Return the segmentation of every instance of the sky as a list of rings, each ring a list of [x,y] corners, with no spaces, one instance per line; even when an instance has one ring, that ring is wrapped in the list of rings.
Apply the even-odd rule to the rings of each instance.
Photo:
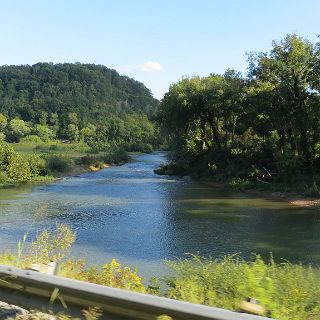
[[[312,41],[317,42],[317,34],[320,34],[320,0],[150,0],[0,0],[0,65],[25,64],[34,64],[38,62],[51,62],[56,63],[71,62],[92,63],[105,65],[144,83],[152,92],[156,98],[161,99],[164,93],[168,91],[170,85],[183,77],[196,75],[205,76],[211,73],[222,73],[229,68],[233,68],[246,74],[246,52],[254,51],[263,52],[270,51],[273,40],[281,40],[287,33],[295,33]]]

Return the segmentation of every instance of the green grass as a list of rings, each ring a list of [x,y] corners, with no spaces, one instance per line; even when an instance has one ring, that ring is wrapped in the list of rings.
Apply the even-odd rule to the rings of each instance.
[[[32,263],[47,263],[51,261],[59,261],[59,275],[80,280],[123,289],[165,296],[170,298],[232,310],[239,311],[241,302],[248,297],[257,299],[265,311],[265,315],[279,320],[313,320],[320,319],[320,269],[287,262],[281,263],[275,263],[271,257],[270,262],[266,262],[259,256],[254,256],[251,261],[244,261],[239,255],[229,256],[219,259],[204,259],[194,255],[189,259],[166,262],[173,270],[172,276],[165,279],[165,287],[159,289],[157,281],[153,280],[148,287],[143,285],[141,277],[135,271],[123,266],[114,259],[101,266],[87,266],[84,259],[77,260],[71,259],[69,255],[75,238],[73,231],[67,225],[58,225],[55,229],[42,231],[33,242],[27,242],[28,232],[18,246],[18,254],[6,253],[0,253],[0,264],[26,268]]]
[[[85,155],[91,149],[87,145],[79,143],[63,143],[59,141],[54,141],[47,143],[14,143],[10,144],[14,149],[16,151],[21,154],[33,154],[56,153],[64,153],[68,154],[71,158],[77,158]]]
[[[190,259],[167,263],[176,271],[176,276],[166,281],[169,288],[167,295],[171,298],[239,311],[241,301],[247,297],[258,299],[265,310],[265,315],[280,320],[303,320],[320,319],[320,273],[318,268],[312,268],[286,262],[277,264],[272,261],[268,264],[258,256],[248,263],[237,256],[226,257],[218,260],[204,259],[195,256]]]

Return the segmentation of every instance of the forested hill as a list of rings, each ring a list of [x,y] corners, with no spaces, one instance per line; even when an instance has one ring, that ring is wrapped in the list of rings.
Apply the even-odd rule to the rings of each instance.
[[[44,63],[38,63],[34,65],[6,66],[0,66],[0,112],[10,118],[18,117],[24,120],[36,123],[45,114],[48,118],[52,114],[59,116],[60,123],[67,122],[69,113],[77,113],[79,124],[83,126],[108,114],[135,113],[151,115],[155,112],[158,102],[143,84],[126,76],[119,75],[117,71],[101,65],[75,63],[75,64],[66,63],[62,64]]]

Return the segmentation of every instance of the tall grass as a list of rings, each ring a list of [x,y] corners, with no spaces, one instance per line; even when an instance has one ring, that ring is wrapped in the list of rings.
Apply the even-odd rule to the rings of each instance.
[[[174,272],[172,276],[164,279],[166,286],[159,290],[157,281],[153,281],[149,287],[145,287],[140,276],[128,267],[124,267],[115,259],[100,266],[87,266],[84,259],[76,260],[70,258],[71,247],[75,240],[75,234],[67,225],[58,225],[56,229],[42,231],[32,243],[27,243],[25,235],[17,256],[7,253],[0,253],[0,264],[16,266],[24,268],[33,263],[47,263],[53,260],[59,262],[58,274],[67,277],[113,287],[164,296],[175,299],[238,311],[243,300],[249,297],[259,300],[265,311],[265,315],[280,320],[313,320],[320,319],[320,268],[307,267],[300,264],[292,264],[288,262],[275,263],[271,257],[270,262],[265,262],[258,254],[250,261],[245,261],[239,256],[227,256],[221,259],[206,259],[196,256],[192,256],[188,259],[167,262]]]
[[[18,246],[18,254],[16,255],[9,253],[0,253],[0,264],[14,266],[22,268],[27,268],[36,263],[46,264],[52,261],[59,262],[58,275],[79,280],[85,281],[108,286],[130,290],[141,292],[146,292],[146,287],[142,284],[142,280],[137,271],[121,265],[118,261],[114,259],[100,266],[87,266],[84,259],[74,259],[70,258],[71,249],[76,237],[75,233],[66,225],[62,224],[51,230],[46,229],[39,233],[33,241],[26,241],[29,234],[29,229],[23,237]]]
[[[236,256],[229,256],[222,259],[205,259],[195,256],[189,259],[168,263],[176,273],[175,277],[166,280],[168,287],[167,295],[171,298],[234,310],[239,310],[241,301],[247,297],[258,299],[266,311],[266,315],[279,320],[303,320],[320,319],[320,273],[318,268],[305,267],[301,265],[295,265],[288,262],[277,264],[271,259],[270,263],[265,263],[258,254],[252,261],[247,262]]]

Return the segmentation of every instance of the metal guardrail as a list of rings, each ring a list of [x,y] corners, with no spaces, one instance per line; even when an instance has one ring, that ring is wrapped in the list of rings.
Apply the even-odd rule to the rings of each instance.
[[[171,317],[175,320],[185,320],[189,319],[206,320],[271,320],[268,318],[229,311],[227,310],[199,305],[186,302],[113,288],[66,278],[44,274],[37,272],[4,266],[0,266],[0,300],[23,307],[56,313],[63,311],[74,316],[79,316],[82,309],[92,306],[96,306],[102,309],[107,319],[146,319],[144,320],[155,319],[161,315],[166,315]],[[55,299],[52,299],[54,294]]]

